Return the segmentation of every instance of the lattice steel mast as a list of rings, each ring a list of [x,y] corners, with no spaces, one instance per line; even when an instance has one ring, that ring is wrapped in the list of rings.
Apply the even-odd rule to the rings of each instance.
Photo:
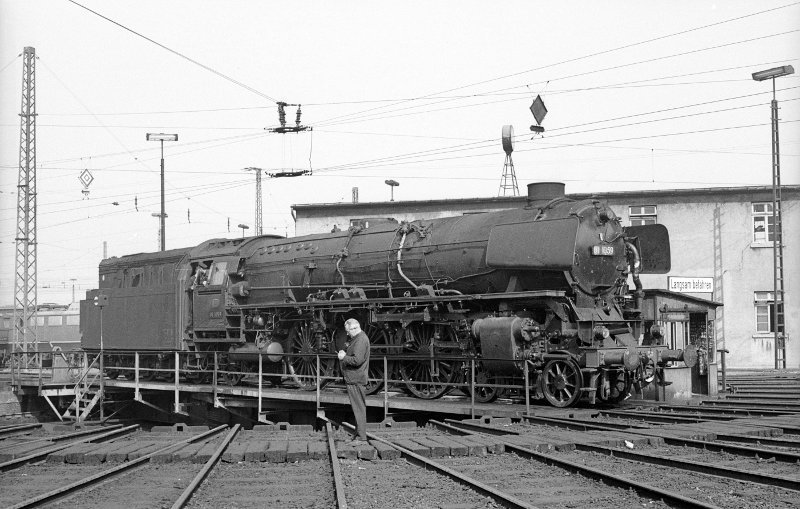
[[[35,48],[25,47],[23,53],[23,69],[20,134],[19,169],[17,196],[18,195],[16,245],[14,320],[14,352],[22,352],[23,365],[27,366],[29,362],[38,360],[38,355],[28,356],[32,345],[34,351],[38,349],[38,343],[36,335],[37,281],[36,175],[36,136],[35,75]]]
[[[262,197],[261,176],[262,168],[250,167],[244,169],[247,171],[255,171],[256,175],[256,189],[255,212],[255,235],[263,235],[262,206]]]
[[[512,125],[505,125],[502,129],[502,144],[505,154],[505,160],[499,188],[498,196],[505,196],[509,189],[512,196],[519,196],[519,190],[512,157],[514,145],[514,130]]]

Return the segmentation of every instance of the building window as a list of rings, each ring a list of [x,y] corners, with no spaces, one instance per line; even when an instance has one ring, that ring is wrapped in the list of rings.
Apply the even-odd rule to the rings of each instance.
[[[757,291],[755,294],[755,307],[756,329],[756,333],[774,333],[776,324],[775,321],[775,304],[774,292],[770,291]],[[782,322],[783,310],[783,302],[778,302],[777,306],[779,318]],[[777,323],[778,331],[783,331],[783,323]]]
[[[654,205],[648,205],[644,206],[629,206],[629,217],[631,226],[637,226],[655,224],[657,223],[657,207]]]
[[[753,229],[753,241],[757,243],[772,243],[775,236],[774,220],[773,215],[773,207],[771,202],[752,203]]]

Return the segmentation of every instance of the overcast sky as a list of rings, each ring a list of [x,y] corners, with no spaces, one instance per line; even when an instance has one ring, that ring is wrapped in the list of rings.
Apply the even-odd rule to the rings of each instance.
[[[293,234],[292,204],[351,201],[353,187],[358,187],[360,201],[387,201],[391,192],[384,180],[398,180],[395,200],[498,196],[504,158],[501,141],[502,125],[513,125],[517,136],[513,156],[521,194],[529,181],[564,181],[568,192],[771,185],[770,106],[772,83],[752,81],[752,72],[786,64],[800,70],[800,2],[780,1],[378,1],[198,1],[0,0],[0,306],[13,303],[23,47],[36,49],[38,302],[70,303],[73,283],[78,300],[97,285],[97,267],[106,241],[109,257],[157,250],[160,203],[160,145],[144,140],[147,132],[178,133],[179,142],[166,142],[166,249],[190,246],[210,238],[242,235],[237,224],[255,225],[255,175],[243,168],[312,170],[313,175],[289,179],[263,179],[264,233]],[[800,81],[796,75],[777,80],[783,184],[799,185]],[[265,129],[278,125],[276,101],[302,104],[302,123],[314,131],[277,135]],[[532,137],[530,105],[538,93],[547,105],[544,136]],[[79,176],[87,168],[94,178],[85,198]],[[296,107],[288,107],[287,122],[294,125]]]

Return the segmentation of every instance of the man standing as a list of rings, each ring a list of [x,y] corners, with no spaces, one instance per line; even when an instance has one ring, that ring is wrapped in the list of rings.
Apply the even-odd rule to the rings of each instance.
[[[355,417],[357,434],[351,442],[366,441],[366,410],[365,389],[368,379],[368,371],[370,352],[370,346],[368,337],[361,329],[359,322],[352,318],[345,322],[344,327],[350,339],[346,345],[346,350],[339,350],[338,356],[351,405]]]

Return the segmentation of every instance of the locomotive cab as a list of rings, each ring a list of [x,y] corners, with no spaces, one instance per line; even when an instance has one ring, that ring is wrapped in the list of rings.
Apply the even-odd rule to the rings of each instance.
[[[232,273],[237,274],[240,261],[238,257],[225,256],[192,261],[190,265],[192,275],[188,283],[191,302],[190,321],[189,329],[194,335],[194,342],[212,341],[217,342],[239,342],[238,324],[233,328],[226,310],[230,308],[231,303],[230,290]]]

